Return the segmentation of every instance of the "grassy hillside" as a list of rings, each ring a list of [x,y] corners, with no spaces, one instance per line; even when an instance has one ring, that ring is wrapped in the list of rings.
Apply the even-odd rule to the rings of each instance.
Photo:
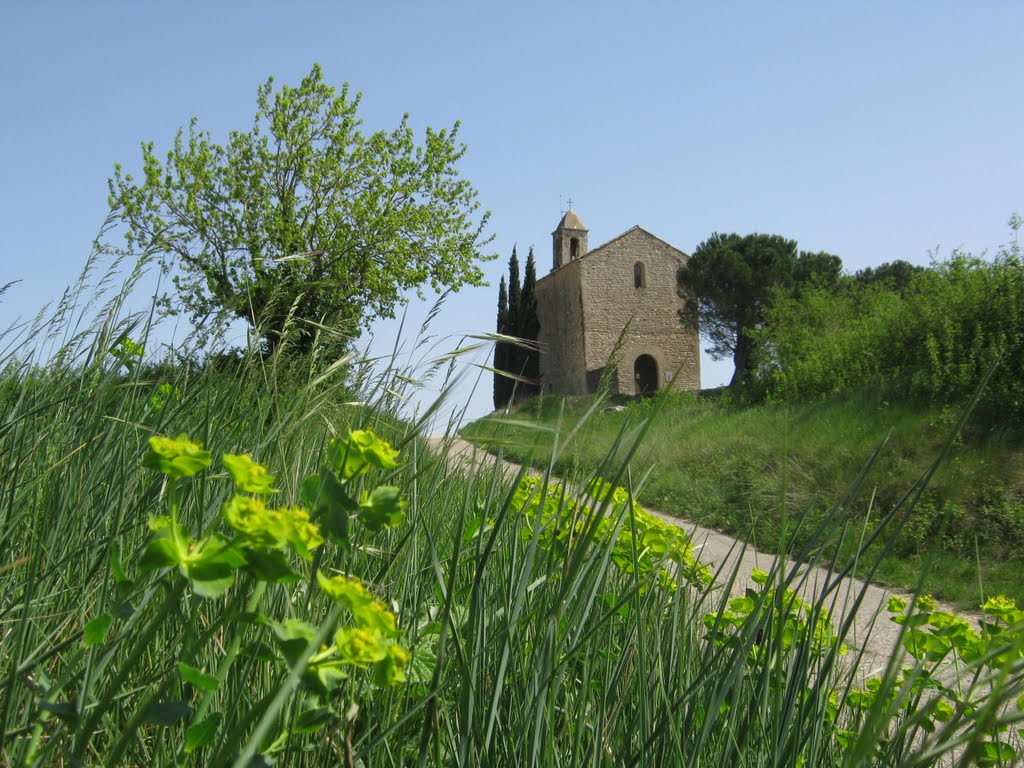
[[[887,402],[869,391],[812,403],[745,407],[676,395],[660,403],[652,399],[629,402],[623,410],[611,411],[588,398],[539,398],[526,403],[509,418],[484,418],[464,430],[465,437],[504,451],[506,456],[542,467],[549,463],[555,443],[559,446],[553,468],[560,473],[595,469],[612,456],[610,472],[619,468],[629,436],[642,429],[648,430],[629,466],[634,480],[641,483],[638,499],[654,508],[730,532],[772,552],[787,519],[806,514],[813,523],[839,502],[880,447],[880,453],[850,504],[846,523],[854,534],[885,514],[909,492],[950,440],[960,412]],[[1024,599],[1024,431],[973,429],[970,420],[916,504],[876,578],[883,583],[912,588],[924,570],[924,589],[963,606],[975,605],[983,594],[1005,593]],[[842,548],[839,559],[852,553],[852,545]]]
[[[357,360],[215,355],[184,349],[155,360],[128,339],[146,342],[146,317],[121,317],[120,298],[72,293],[49,314],[0,338],[0,765],[213,766],[688,765],[950,765],[962,754],[988,765],[1011,762],[1024,748],[1016,730],[1024,684],[1024,613],[1002,599],[986,603],[988,625],[973,627],[923,601],[887,609],[903,628],[907,667],[860,670],[851,626],[826,598],[798,599],[798,572],[756,573],[747,594],[734,600],[714,586],[687,538],[632,504],[622,489],[597,488],[575,498],[551,478],[513,488],[499,471],[461,476],[428,451],[396,409],[415,371],[367,372]],[[756,440],[731,446],[717,434],[734,418],[733,434],[785,433],[787,446],[824,428],[765,411],[760,416],[693,406],[679,409],[674,433],[642,445],[639,467],[680,441],[697,440],[707,447],[683,472],[706,500],[704,515],[733,506],[744,490],[717,489],[702,461],[716,462],[770,504],[779,475]],[[602,415],[584,427],[588,451],[598,439]],[[605,440],[624,419],[608,415]],[[821,478],[823,496],[843,483]],[[602,463],[597,453],[569,460]],[[792,485],[790,508],[803,502]]]

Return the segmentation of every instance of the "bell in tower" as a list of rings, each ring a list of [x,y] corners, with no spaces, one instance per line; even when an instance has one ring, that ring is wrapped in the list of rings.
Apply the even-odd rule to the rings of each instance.
[[[556,229],[552,234],[553,240],[553,271],[585,255],[588,249],[588,231],[576,213],[570,209],[565,213]]]

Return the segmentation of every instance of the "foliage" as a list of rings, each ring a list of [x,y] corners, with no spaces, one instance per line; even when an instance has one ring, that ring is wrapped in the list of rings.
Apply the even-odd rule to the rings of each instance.
[[[499,339],[494,342],[493,365],[494,372],[493,387],[493,404],[496,409],[503,407],[508,401],[508,379],[499,372],[505,371],[508,345]],[[508,307],[507,285],[503,274],[500,280],[496,329],[496,334],[505,334],[507,325]]]
[[[752,364],[753,334],[762,324],[765,312],[778,292],[792,294],[809,285],[831,286],[838,279],[842,265],[838,257],[825,253],[798,252],[796,242],[777,235],[753,234],[745,236],[715,233],[697,247],[677,276],[679,293],[686,300],[682,320],[692,325],[698,322],[702,332],[710,341],[709,353],[716,359],[732,356],[736,368],[730,386],[737,387],[746,380]]]
[[[981,416],[1001,421],[1024,414],[1024,268],[1018,252],[1002,251],[992,262],[959,253],[929,269],[916,272],[902,291],[886,280],[835,293],[824,289],[809,289],[797,297],[780,297],[766,313],[764,326],[755,334],[759,351],[753,389],[769,399],[788,400],[814,398],[871,385],[883,387],[893,397],[910,397],[937,404],[962,402],[973,393],[990,367],[998,361],[999,367],[983,393],[980,408]]]
[[[509,260],[509,275],[507,297],[505,291],[505,280],[503,276],[499,288],[498,313],[498,335],[504,337],[495,340],[494,363],[494,408],[502,408],[513,400],[520,401],[539,391],[539,349],[536,344],[539,332],[536,292],[536,270],[532,246],[529,252],[521,286],[519,279],[519,263],[515,245]]]
[[[350,96],[347,84],[339,91],[325,83],[319,64],[295,87],[275,88],[272,78],[259,88],[252,130],[231,132],[227,144],[218,144],[192,120],[187,131],[181,129],[162,163],[152,142],[142,144],[142,177],[138,180],[118,166],[109,184],[111,207],[125,226],[128,248],[159,255],[171,276],[178,296],[164,298],[167,309],[184,311],[200,327],[211,317],[244,319],[274,349],[291,323],[296,323],[296,344],[308,350],[320,323],[354,335],[367,316],[391,316],[404,291],[429,284],[433,289],[483,284],[478,262],[488,215],[473,223],[479,207],[476,190],[455,169],[467,148],[458,142],[458,122],[449,130],[427,130],[423,143],[416,143],[407,115],[391,132],[362,133],[358,111],[361,95]]]
[[[752,397],[786,401],[810,399],[875,385],[891,392],[893,370],[915,356],[906,338],[900,338],[901,329],[915,321],[908,315],[909,305],[897,291],[890,290],[884,285],[853,285],[839,292],[823,288],[808,288],[798,297],[779,297],[766,313],[764,326],[755,332],[756,362],[748,395]]]
[[[1024,688],[1019,669],[990,656],[999,684],[973,714],[966,709],[922,740],[904,726],[904,692],[863,714],[841,702],[843,694],[863,687],[861,670],[838,662],[836,653],[806,654],[798,641],[785,653],[752,622],[740,647],[715,642],[701,619],[730,608],[725,589],[738,575],[719,564],[714,586],[706,587],[686,533],[648,517],[634,502],[644,491],[609,460],[602,473],[582,473],[561,484],[546,473],[520,508],[513,482],[498,468],[461,472],[428,450],[395,412],[416,372],[319,365],[313,360],[247,351],[227,365],[179,349],[159,363],[143,359],[128,370],[113,352],[126,337],[153,346],[139,317],[119,317],[117,299],[90,321],[63,303],[20,339],[5,336],[0,375],[0,763],[20,766],[69,765],[364,765],[847,765],[867,763],[881,746],[879,765],[942,765],[951,750],[1020,750],[1013,730],[989,748],[998,719],[1018,715],[1013,702]],[[807,596],[796,568],[764,580],[777,597],[795,589],[810,607],[798,615],[812,626],[829,598]],[[846,612],[833,609],[834,642],[854,646]],[[641,460],[637,441],[620,431],[618,447]],[[547,466],[560,466],[565,433],[547,431],[558,440]],[[553,489],[579,488],[552,507]],[[765,663],[750,658],[748,644],[759,643]],[[845,749],[839,740],[847,730],[857,734]],[[772,610],[750,612],[771,621]]]
[[[325,535],[340,546],[349,547],[348,517],[361,521],[371,530],[402,523],[404,502],[387,502],[394,513],[381,520],[380,495],[391,496],[382,486],[355,503],[350,487],[371,465],[395,469],[397,453],[369,430],[352,431],[346,440],[331,440],[322,474],[310,477],[302,488],[314,488],[313,513],[299,506],[267,507],[259,496],[276,493],[270,473],[247,455],[224,454],[221,461],[233,480],[234,492],[220,510],[234,536],[230,539],[215,531],[194,538],[179,521],[176,481],[192,477],[211,464],[212,456],[186,437],[151,437],[142,464],[166,475],[169,514],[150,519],[152,535],[138,560],[139,578],[129,579],[120,564],[116,568],[120,589],[127,593],[148,588],[146,576],[153,573],[169,589],[157,614],[163,624],[186,595],[173,578],[164,577],[166,569],[175,569],[197,598],[231,598],[230,591],[241,577],[238,594],[253,594],[254,582],[286,585],[301,578],[284,553],[287,548],[307,562],[324,543]],[[319,625],[295,616],[271,617],[262,612],[262,590],[257,590],[235,630],[237,643],[256,626],[267,628],[279,647],[281,655],[269,654],[264,662],[270,670],[277,664],[280,675],[299,673],[321,720],[343,722],[346,711],[334,695],[344,683],[352,694],[352,668],[369,668],[376,685],[395,685],[406,680],[403,669],[410,655],[399,643],[395,615],[354,576],[327,576],[316,570],[319,588],[347,614],[350,623],[340,625],[337,610]],[[184,753],[212,754],[202,749],[214,743],[225,714],[208,712],[212,694],[220,689],[225,667],[215,675],[179,661],[178,674],[196,689],[197,702],[171,702],[184,717],[197,710],[185,733]],[[114,612],[91,619],[84,631],[86,647],[102,644],[120,624]],[[82,754],[109,701],[99,701],[83,727],[76,754]],[[186,610],[181,636],[210,637]],[[204,653],[202,647],[190,643],[187,658]],[[322,477],[331,477],[331,492],[324,498]],[[132,657],[117,672],[118,677],[131,672]],[[123,749],[121,740],[111,748],[116,756]],[[268,639],[265,629],[262,639],[258,630],[252,643]],[[333,638],[333,645],[324,644],[325,635]],[[167,680],[157,690],[172,687]],[[287,729],[280,740],[290,737]]]
[[[804,545],[808,534],[841,497],[849,512],[845,525],[873,527],[901,498],[942,448],[958,411],[891,399],[879,386],[809,402],[790,401],[758,404],[667,391],[654,398],[631,402],[620,412],[603,409],[592,397],[570,398],[543,397],[529,400],[510,417],[488,417],[464,429],[463,436],[479,445],[501,450],[512,460],[542,471],[553,466],[556,473],[622,471],[627,453],[619,442],[650,420],[650,428],[633,464],[654,469],[635,493],[639,503],[720,530],[770,549],[779,545],[787,510],[806,517],[808,525],[790,534],[793,545]],[[883,560],[875,579],[890,585],[912,590],[926,567],[925,589],[970,610],[983,586],[1024,601],[1024,587],[1019,578],[1020,554],[1024,549],[1024,450],[1024,433],[1010,424],[999,430],[985,429],[983,421],[958,439],[949,463],[933,478]],[[869,456],[885,444],[861,493],[849,493]],[[855,536],[833,554],[838,563],[855,553]]]
[[[887,288],[901,292],[907,289],[911,284],[915,276],[927,269],[919,265],[915,265],[903,260],[897,260],[892,262],[883,263],[877,267],[870,267],[859,270],[853,275],[853,283],[860,285],[869,285],[884,284]]]
[[[655,583],[670,590],[675,590],[677,576],[690,585],[707,586],[712,580],[710,568],[696,558],[693,544],[683,530],[660,520],[644,510],[624,488],[613,486],[598,477],[590,482],[582,499],[575,498],[564,489],[554,485],[543,486],[537,477],[523,477],[517,486],[512,501],[513,508],[523,514],[524,527],[523,534],[528,540],[537,535],[540,548],[556,553],[560,559],[571,559],[576,548],[611,542],[611,559],[618,569],[646,582],[653,577]]]
[[[532,245],[525,262],[523,285],[520,298],[519,327],[515,335],[522,339],[533,342],[537,341],[540,329],[537,307],[536,280],[536,266]],[[539,365],[540,351],[535,345],[520,347],[523,363],[522,372],[527,381],[522,389],[521,397],[527,397],[540,391],[540,369]]]
[[[899,641],[912,660],[910,664],[899,664],[895,676],[870,676],[862,686],[847,691],[840,704],[853,715],[847,726],[835,734],[845,747],[856,740],[872,711],[887,710],[898,724],[898,741],[888,734],[876,744],[872,757],[883,760],[889,751],[916,737],[937,734],[939,741],[948,740],[959,730],[970,728],[977,738],[966,748],[963,761],[981,766],[1014,765],[1021,751],[1016,735],[1024,735],[1024,729],[1012,729],[1022,718],[1024,696],[1019,697],[1010,711],[1000,711],[996,701],[1001,688],[1007,684],[1007,671],[1024,661],[1024,612],[1017,609],[1014,601],[1002,596],[989,597],[982,606],[983,616],[976,628],[969,620],[938,608],[931,596],[918,596],[909,600],[893,595],[887,605],[891,620],[903,628]]]
[[[854,686],[838,686],[829,691],[824,716],[830,724],[835,745],[849,756],[849,764],[860,764],[866,757],[886,765],[914,743],[919,751],[945,752],[968,731],[975,737],[963,758],[982,766],[1013,765],[1020,747],[1013,727],[1024,718],[1024,695],[1007,711],[1000,712],[994,704],[1007,680],[1007,674],[1024,659],[1024,614],[1006,597],[990,597],[981,608],[985,615],[976,625],[961,616],[938,609],[930,595],[908,599],[895,595],[886,604],[891,620],[903,628],[898,638],[909,659],[898,664],[895,656],[884,673],[871,675]],[[772,586],[773,575],[754,569],[752,576],[755,586],[703,618],[711,642],[732,650],[746,658],[745,676],[754,683],[765,678],[776,695],[786,695],[787,677],[803,659],[845,656],[849,650],[839,639],[827,608],[803,601],[794,590]],[[813,684],[792,694],[808,704],[818,692]],[[723,706],[730,709],[734,702],[728,699]]]

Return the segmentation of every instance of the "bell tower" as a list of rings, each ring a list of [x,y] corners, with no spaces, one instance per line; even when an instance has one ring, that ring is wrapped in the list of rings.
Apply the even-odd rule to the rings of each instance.
[[[570,208],[565,214],[552,234],[553,240],[553,271],[585,255],[588,249],[588,232],[578,215]]]

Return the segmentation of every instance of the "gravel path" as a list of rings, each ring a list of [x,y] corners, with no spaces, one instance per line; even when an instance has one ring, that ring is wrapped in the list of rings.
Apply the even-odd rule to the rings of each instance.
[[[854,624],[845,641],[850,650],[850,657],[855,658],[856,651],[863,650],[861,670],[866,677],[879,672],[886,664],[899,640],[900,627],[889,620],[884,606],[892,594],[908,595],[868,584],[853,578],[845,578],[836,590],[833,616],[837,618],[847,614],[846,605],[852,606],[861,589],[866,589],[863,601],[856,611]],[[762,552],[724,534],[662,511],[644,508],[650,513],[671,524],[684,528],[699,551],[699,558],[706,563],[713,563],[713,570],[724,564],[720,572],[727,575],[739,567],[739,576],[733,586],[733,593],[742,594],[749,583],[749,575],[753,567],[768,571],[777,556]],[[498,459],[461,438],[428,438],[432,449],[447,456],[450,467],[466,472],[492,469]],[[817,592],[834,579],[834,575],[823,567],[811,567],[801,592],[804,599],[811,602]],[[521,470],[521,466],[504,460],[502,470],[511,482]],[[939,603],[938,610],[956,612],[952,607]],[[527,468],[527,474],[538,477],[541,473]],[[787,569],[795,565],[792,561],[787,561]]]

